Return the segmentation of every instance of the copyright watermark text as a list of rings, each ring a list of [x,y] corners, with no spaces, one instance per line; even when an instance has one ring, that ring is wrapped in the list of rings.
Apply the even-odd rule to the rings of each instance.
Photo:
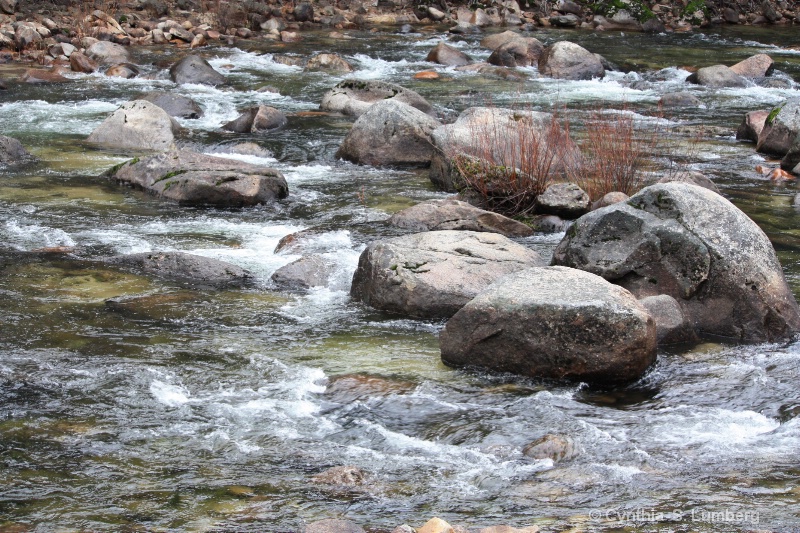
[[[758,511],[723,508],[717,509],[700,508],[682,509],[674,509],[670,511],[659,510],[650,508],[610,508],[606,509],[595,509],[590,512],[590,519],[607,522],[651,523],[670,522],[699,522],[711,524],[758,524],[760,520]]]

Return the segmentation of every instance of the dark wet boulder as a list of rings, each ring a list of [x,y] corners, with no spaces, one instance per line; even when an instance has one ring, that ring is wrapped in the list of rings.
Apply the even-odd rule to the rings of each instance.
[[[428,54],[425,61],[427,61],[449,66],[460,66],[472,63],[471,58],[456,48],[440,41]]]
[[[663,294],[642,298],[640,302],[655,320],[658,344],[665,345],[692,342],[699,340],[692,324],[685,316],[678,302],[671,296]]]
[[[303,257],[284,266],[275,271],[271,278],[278,288],[289,290],[305,290],[314,287],[327,286],[330,277],[334,270],[334,265],[320,254],[316,254]]]
[[[542,75],[551,78],[573,80],[588,80],[594,78],[602,78],[605,74],[605,70],[600,59],[594,54],[574,43],[567,41],[561,41],[545,48],[539,58],[538,67]]]
[[[648,186],[625,202],[594,211],[576,221],[554,252],[553,263],[592,272],[628,289],[639,298],[667,294],[675,299],[698,334],[726,337],[742,341],[775,341],[790,338],[800,331],[800,311],[787,284],[773,247],[763,231],[741,211],[723,197],[707,189],[686,183],[667,183]]]
[[[556,215],[564,218],[573,219],[578,217],[588,212],[591,205],[590,197],[578,185],[571,183],[557,183],[550,186],[540,195],[536,199],[537,210],[541,213]]]
[[[800,98],[793,98],[772,110],[765,121],[764,127],[759,137],[756,149],[760,152],[783,157],[791,148],[800,131]]]
[[[153,91],[138,96],[135,100],[144,100],[154,104],[162,109],[170,116],[188,119],[196,119],[203,116],[203,111],[199,104],[190,98],[181,95],[160,91]]]
[[[308,59],[304,67],[306,71],[322,71],[344,73],[352,72],[355,70],[351,64],[337,54],[327,53],[320,53],[322,54],[317,54]]]
[[[320,104],[320,109],[357,117],[363,114],[373,104],[387,100],[403,102],[427,114],[435,116],[434,108],[423,97],[413,91],[391,83],[373,80],[344,80],[325,93]]]
[[[395,100],[386,100],[373,105],[356,120],[336,153],[336,157],[344,159],[360,164],[376,166],[429,166],[433,153],[432,132],[441,125],[437,120],[410,105]]]
[[[8,82],[5,80],[1,78],[0,79],[0,90],[8,90]]]
[[[88,137],[87,142],[122,149],[163,151],[174,147],[174,137],[181,129],[177,122],[162,109],[156,105],[144,100],[137,100],[120,105],[119,109],[101,123]]]
[[[538,39],[519,37],[497,47],[489,57],[487,62],[494,65],[509,67],[528,67],[533,65],[537,65],[544,48],[542,43]]]
[[[273,168],[248,164],[239,161],[181,150],[168,152],[130,161],[109,171],[107,175],[118,182],[144,190],[154,195],[186,205],[210,205],[224,207],[242,207],[268,203],[288,196],[288,187],[282,174]]]
[[[353,522],[348,520],[332,519],[325,519],[310,523],[304,527],[303,533],[366,533],[365,530]]]
[[[794,143],[786,154],[782,159],[780,168],[785,171],[798,175],[800,175],[800,138],[796,138]]]
[[[491,283],[503,276],[531,266],[540,266],[543,262],[537,253],[498,234],[463,231],[434,231],[371,242],[361,255],[352,283],[351,294],[353,298],[378,309],[423,318],[446,318],[451,316]]]
[[[550,24],[555,27],[566,28],[574,28],[580,25],[581,21],[579,17],[573,14],[560,14],[549,17]]]
[[[314,12],[313,5],[308,2],[301,2],[294,6],[293,13],[295,21],[300,22],[314,22]]]
[[[242,112],[240,116],[222,126],[223,129],[237,133],[254,133],[271,131],[281,128],[287,124],[287,118],[285,114],[274,107],[261,105],[249,108]]]
[[[658,183],[680,182],[693,184],[707,189],[718,194],[720,193],[719,189],[713,182],[713,181],[703,174],[696,171],[678,171],[680,172],[671,173],[659,179]]]
[[[767,119],[770,113],[770,110],[758,110],[746,113],[742,122],[737,129],[736,134],[736,139],[741,140],[747,140],[757,143],[760,135],[764,128]]]
[[[129,51],[125,46],[107,41],[97,41],[86,49],[85,54],[91,59],[99,64],[110,65],[124,63],[129,63],[131,59]]]
[[[195,285],[219,287],[240,287],[253,282],[253,274],[235,265],[215,259],[181,252],[147,252],[141,253],[117,256],[106,259],[104,263],[121,267],[139,274],[150,275],[157,278],[188,282]]]
[[[496,233],[509,237],[522,237],[531,235],[533,231],[530,227],[522,223],[499,214],[475,207],[465,202],[453,199],[427,201],[405,209],[392,215],[388,220],[388,224],[416,232],[446,230],[461,230]]]
[[[172,65],[170,69],[170,75],[172,80],[179,85],[188,84],[201,84],[214,86],[223,85],[227,83],[226,77],[214,69],[206,60],[199,56],[195,55],[189,55]]]
[[[711,88],[739,88],[749,86],[748,81],[725,65],[715,65],[707,67],[701,68],[687,77],[686,81],[692,83]]]
[[[527,268],[503,277],[472,299],[448,321],[440,335],[441,358],[447,364],[453,366],[472,366],[538,378],[589,382],[602,385],[615,385],[637,380],[656,359],[656,327],[653,319],[630,292],[591,273],[562,267]]]
[[[36,160],[24,147],[19,140],[10,137],[0,135],[0,163],[5,165],[30,162]]]
[[[730,67],[731,71],[740,76],[753,79],[768,76],[774,71],[774,62],[771,57],[765,54],[757,54],[746,59]]]

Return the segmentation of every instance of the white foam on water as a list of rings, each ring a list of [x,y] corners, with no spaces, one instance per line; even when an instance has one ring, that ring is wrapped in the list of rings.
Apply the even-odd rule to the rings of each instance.
[[[64,246],[68,247],[72,247],[77,244],[73,237],[63,230],[35,224],[20,223],[17,219],[12,219],[5,222],[0,228],[0,238],[15,249],[25,251],[33,250],[38,248]]]
[[[360,67],[353,73],[344,77],[347,78],[368,80],[385,80],[404,72],[408,71],[411,66],[417,62],[402,59],[397,61],[391,61],[378,58],[374,58],[362,53],[359,53],[352,56],[352,60]],[[420,62],[420,65],[425,64]]]
[[[0,104],[0,124],[4,125],[5,133],[27,131],[35,133],[52,132],[65,134],[88,135],[111,113],[115,111],[123,101],[119,103],[95,100],[89,100],[72,103],[63,102],[51,104],[47,102],[38,100],[28,100]]]
[[[225,76],[256,78],[250,73],[242,71],[247,70],[253,70],[263,73],[291,74],[302,72],[303,67],[286,65],[274,61],[274,54],[260,54],[244,51],[238,48],[219,50],[226,55],[208,59],[209,64]]]
[[[656,92],[648,90],[638,90],[627,87],[610,73],[605,78],[579,81],[572,81],[547,78],[540,78],[534,81],[543,87],[535,92],[526,93],[521,95],[523,99],[535,102],[544,102],[552,105],[556,108],[570,102],[596,101],[601,100],[605,102],[656,102],[660,97]]]
[[[285,112],[291,110],[312,108],[312,104],[293,100],[292,98],[271,92],[251,91],[235,91],[228,88],[218,88],[206,85],[196,84],[185,84],[180,87],[179,93],[191,98],[199,104],[204,112],[203,116],[197,119],[177,119],[181,126],[192,129],[217,131],[226,123],[236,119],[244,108],[262,105],[268,105]]]
[[[212,156],[239,161],[258,166],[263,166],[276,167],[278,163],[278,160],[272,157],[264,157],[252,155],[229,153],[203,152],[205,153],[203,154]]]
[[[149,390],[158,402],[170,407],[177,407],[189,402],[189,393],[184,387],[158,380],[154,380],[151,384]]]
[[[82,245],[90,245],[97,244],[101,245],[112,246],[117,253],[124,254],[142,253],[152,251],[152,245],[146,240],[127,231],[121,231],[113,229],[94,229],[77,232],[75,236]]]
[[[310,164],[289,167],[282,170],[288,184],[293,185],[320,182],[328,182],[335,179],[345,179],[351,176],[345,169],[335,168],[329,165]]]

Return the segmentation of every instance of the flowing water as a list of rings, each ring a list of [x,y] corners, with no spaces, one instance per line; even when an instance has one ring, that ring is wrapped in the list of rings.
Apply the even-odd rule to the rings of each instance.
[[[791,285],[800,294],[799,214],[792,205],[795,185],[774,185],[752,169],[764,159],[732,136],[745,111],[770,107],[799,94],[800,52],[792,50],[797,30],[739,28],[702,34],[640,35],[549,32],[535,35],[547,43],[563,37],[575,40],[625,68],[601,81],[573,82],[534,79],[509,81],[458,72],[423,61],[442,33],[353,33],[353,40],[333,40],[321,33],[285,50],[276,44],[248,43],[205,50],[212,64],[232,80],[232,88],[174,87],[162,69],[174,60],[174,50],[137,49],[136,60],[153,79],[122,80],[82,74],[64,86],[15,86],[0,95],[1,133],[19,138],[42,162],[2,172],[0,192],[0,531],[299,531],[308,521],[339,516],[383,532],[405,522],[418,527],[433,515],[475,528],[494,524],[539,525],[546,531],[795,531],[800,521],[800,344],[736,345],[705,343],[687,350],[662,350],[654,368],[636,384],[613,392],[447,368],[440,362],[437,335],[443,324],[385,315],[350,301],[347,289],[360,252],[370,239],[395,234],[381,222],[397,210],[443,194],[432,190],[425,171],[372,169],[337,161],[333,155],[352,121],[343,117],[296,114],[317,109],[323,91],[344,78],[276,64],[273,54],[337,50],[358,68],[351,77],[396,81],[425,95],[446,118],[476,103],[583,112],[610,107],[677,130],[712,126],[731,132],[691,143],[690,167],[710,175],[730,198],[760,224],[774,242]],[[231,142],[252,141],[271,151],[273,157],[229,156],[277,167],[287,176],[291,197],[275,205],[238,210],[178,207],[97,176],[131,154],[92,149],[83,140],[115,107],[143,91],[166,89],[195,98],[206,111],[202,119],[180,121],[187,131],[180,142],[199,151],[218,152]],[[226,260],[254,271],[258,286],[244,290],[206,291],[111,270],[91,260],[104,255],[176,249]],[[783,87],[710,91],[685,85],[686,67],[735,62],[760,51],[773,56]],[[269,277],[277,268],[313,251],[338,265],[328,284],[301,295],[274,290]],[[237,116],[237,107],[270,104],[290,114],[288,128],[263,136],[222,134],[218,125]],[[575,441],[579,455],[566,463],[528,459],[520,450],[547,433],[565,434]],[[366,483],[348,489],[315,483],[312,476],[338,465],[355,465],[367,473]],[[691,90],[704,104],[653,119],[661,93]],[[301,250],[273,251],[282,236],[315,227]],[[522,241],[547,253],[562,235],[539,235]],[[454,43],[477,59],[488,57],[474,36]],[[411,80],[412,73],[434,67],[443,77],[436,82]],[[34,251],[59,246],[71,247],[78,259]],[[107,299],[140,294],[124,305],[108,306]],[[0,76],[12,77],[20,69],[6,66]],[[256,90],[272,85],[279,93]]]

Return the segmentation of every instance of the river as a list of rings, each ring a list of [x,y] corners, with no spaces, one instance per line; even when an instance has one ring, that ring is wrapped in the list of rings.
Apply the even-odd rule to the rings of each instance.
[[[774,184],[753,170],[765,160],[732,135],[746,111],[769,108],[799,94],[800,61],[795,28],[716,28],[703,33],[659,35],[551,31],[532,34],[544,42],[571,39],[627,69],[597,81],[574,82],[535,79],[535,69],[520,69],[531,77],[523,82],[489,78],[424,62],[426,54],[443,36],[441,27],[403,35],[390,28],[337,41],[320,31],[293,45],[240,41],[236,46],[203,49],[212,64],[232,81],[232,88],[173,85],[164,72],[177,53],[171,48],[135,49],[134,58],[148,78],[125,80],[78,74],[72,83],[55,86],[14,86],[0,93],[1,133],[20,139],[42,162],[0,173],[0,531],[301,531],[304,523],[325,518],[347,518],[377,532],[405,523],[418,527],[433,516],[474,528],[496,524],[537,525],[546,531],[792,531],[800,522],[800,344],[730,345],[706,342],[689,349],[661,349],[657,364],[637,384],[610,391],[448,368],[440,362],[437,335],[443,324],[382,314],[350,301],[348,284],[367,241],[395,233],[381,222],[398,209],[445,195],[432,189],[425,170],[390,170],[356,166],[333,158],[352,119],[296,113],[317,110],[322,93],[346,77],[393,81],[420,92],[447,118],[472,105],[508,105],[581,114],[608,107],[672,129],[725,128],[731,133],[699,139],[675,133],[676,143],[689,144],[689,167],[705,173],[770,235],[795,294],[800,294],[799,212],[792,206],[795,184]],[[147,90],[167,90],[193,97],[205,110],[203,119],[179,121],[186,129],[182,144],[211,154],[234,142],[252,141],[271,151],[272,157],[232,156],[280,168],[287,178],[291,197],[275,205],[233,210],[179,207],[108,181],[99,174],[131,155],[89,147],[83,140],[116,106]],[[198,290],[107,269],[90,259],[113,254],[175,249],[226,260],[251,270],[258,279],[254,288],[228,291]],[[687,86],[685,67],[735,63],[758,52],[773,56],[784,87],[716,90]],[[338,266],[326,285],[301,295],[274,290],[269,275],[301,255],[297,249],[273,253],[282,236],[315,227],[301,253],[321,253]],[[270,104],[290,114],[287,128],[264,136],[222,133],[218,126],[237,116],[237,107]],[[356,66],[356,73],[338,77],[276,63],[273,53],[307,54],[313,51],[337,51]],[[579,453],[570,461],[532,460],[521,454],[523,446],[548,433],[568,435]],[[314,483],[312,476],[338,465],[354,465],[366,472],[366,483],[349,489]],[[690,90],[704,105],[655,117],[659,96],[673,90]],[[477,59],[488,57],[474,35],[450,42]],[[540,235],[520,241],[548,253],[564,234]],[[107,299],[138,294],[149,295],[143,304],[111,309]],[[73,247],[79,260],[27,252],[54,246]],[[441,80],[411,80],[413,73],[435,67]],[[5,65],[0,77],[14,77],[22,67]]]

